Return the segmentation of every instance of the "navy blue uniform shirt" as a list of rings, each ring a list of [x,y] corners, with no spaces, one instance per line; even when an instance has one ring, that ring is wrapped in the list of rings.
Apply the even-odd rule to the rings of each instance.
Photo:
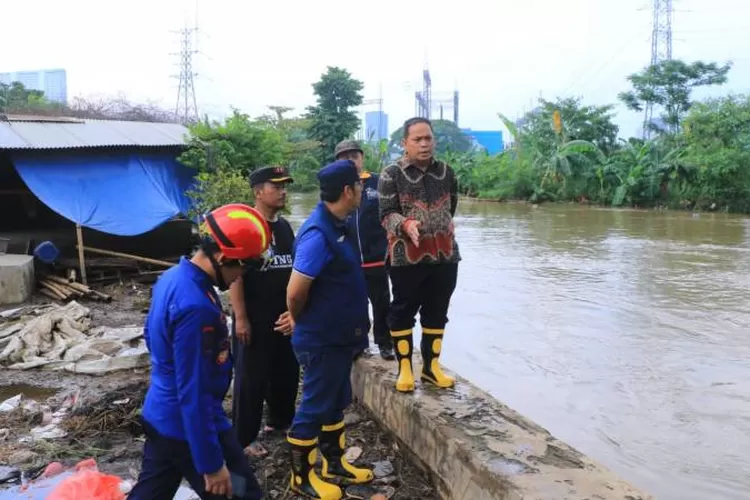
[[[217,472],[225,462],[217,434],[231,428],[231,423],[223,412],[222,402],[229,387],[232,374],[232,361],[226,319],[212,281],[206,273],[183,257],[179,264],[165,272],[154,286],[151,305],[144,329],[145,338],[151,357],[151,383],[144,402],[143,418],[161,434],[170,438],[187,441],[197,471],[203,475]]]
[[[297,318],[291,344],[297,351],[331,348],[354,348],[364,344],[369,327],[367,286],[356,246],[351,240],[353,236],[344,221],[337,220],[328,210],[323,202],[319,203],[299,230],[294,250],[294,270],[313,280],[307,302]]]
[[[357,211],[349,217],[348,222],[354,225],[354,229],[357,234],[357,243],[362,261],[366,268],[384,265],[387,249],[387,236],[380,219],[379,210],[378,175],[364,172],[361,176],[363,187],[361,204]]]

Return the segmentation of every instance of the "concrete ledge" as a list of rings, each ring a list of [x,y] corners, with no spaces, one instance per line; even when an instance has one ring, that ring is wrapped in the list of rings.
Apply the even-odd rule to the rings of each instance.
[[[464,379],[457,377],[457,387],[452,390],[441,390],[417,383],[417,391],[411,395],[395,392],[396,364],[373,358],[357,360],[352,373],[353,393],[422,463],[431,474],[443,500],[653,500],[652,496],[638,490],[573,448],[553,437],[549,432],[493,398]],[[421,373],[421,367],[415,362],[415,373]]]
[[[35,279],[34,270],[34,256],[7,254],[0,254],[0,304],[14,304],[21,303],[29,299],[33,291]]]

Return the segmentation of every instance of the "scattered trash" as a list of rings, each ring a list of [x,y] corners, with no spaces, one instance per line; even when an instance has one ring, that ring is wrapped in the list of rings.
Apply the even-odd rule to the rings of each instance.
[[[0,412],[9,412],[15,410],[20,407],[21,399],[22,401],[22,393],[12,397],[0,403]]]
[[[354,425],[362,421],[362,417],[357,413],[354,412],[345,414],[344,421],[345,426],[349,426]]]
[[[121,387],[101,396],[81,401],[65,417],[61,425],[71,438],[91,438],[101,434],[111,434],[118,431],[125,431],[133,435],[138,435],[142,433],[140,415],[147,387],[143,382],[139,381]]]
[[[15,481],[19,479],[21,475],[21,471],[16,468],[4,466],[0,466],[0,485],[9,483]]]
[[[190,488],[185,486],[180,486],[176,494],[172,500],[199,500],[200,497]]]
[[[97,375],[123,370],[149,366],[148,353],[143,340],[143,329],[139,327],[131,327],[111,329],[101,327],[91,328],[90,310],[74,301],[63,306],[55,306],[39,315],[28,320],[14,323],[0,331],[0,364],[10,369],[25,370],[33,368],[39,368]]]
[[[361,447],[354,446],[347,449],[344,456],[347,461],[351,463],[357,460],[361,456],[363,451]]]
[[[382,478],[390,475],[394,472],[394,468],[391,462],[387,460],[372,462],[373,468],[374,468],[373,473],[376,478]]]
[[[346,498],[369,500],[389,500],[395,493],[395,488],[388,486],[378,486],[366,484],[364,485],[352,485],[345,488]]]
[[[0,490],[0,500],[79,500],[83,499],[92,500],[125,500],[125,492],[122,487],[123,482],[119,477],[105,474],[99,472],[96,463],[93,459],[87,459],[78,463],[74,468],[67,470],[58,462],[50,463],[38,479],[7,490]]]

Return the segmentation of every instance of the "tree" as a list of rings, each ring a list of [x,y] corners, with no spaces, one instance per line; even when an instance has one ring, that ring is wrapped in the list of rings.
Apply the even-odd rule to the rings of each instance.
[[[684,120],[681,141],[685,146],[684,163],[695,172],[694,189],[688,195],[697,206],[709,208],[721,205],[733,211],[750,211],[750,96],[738,95],[713,99],[693,105]]]
[[[662,117],[670,133],[676,133],[683,115],[689,110],[693,103],[691,97],[693,89],[701,86],[718,85],[726,83],[728,73],[731,68],[731,63],[720,66],[716,63],[707,63],[700,61],[689,63],[679,60],[667,60],[648,67],[641,72],[629,76],[628,80],[632,86],[632,90],[620,93],[617,97],[630,109],[636,111],[643,111],[647,104],[662,106],[664,110]],[[658,131],[659,127],[653,124],[644,125]]]
[[[21,82],[11,82],[10,84],[0,83],[0,111],[7,113],[35,111],[40,108],[47,107],[49,103],[44,96],[44,92],[39,90],[27,89]]]
[[[282,135],[268,123],[261,121],[253,121],[247,115],[234,110],[232,115],[223,122],[200,122],[191,126],[187,149],[179,158],[180,162],[196,170],[196,186],[187,193],[193,202],[194,213],[201,213],[226,203],[251,201],[251,194],[248,184],[248,174],[260,166],[279,164],[283,160],[284,152]]]
[[[352,137],[360,125],[360,121],[356,113],[351,109],[362,104],[363,98],[361,92],[363,88],[363,83],[353,78],[347,70],[337,67],[329,67],[319,81],[312,85],[316,99],[316,105],[307,108],[310,122],[309,134],[310,138],[319,142],[322,147],[319,157],[323,163],[333,159],[333,152],[336,144],[342,140]]]
[[[619,128],[614,122],[614,106],[610,105],[599,106],[583,105],[580,98],[558,98],[554,101],[539,99],[537,107],[523,116],[520,121],[521,125],[517,132],[524,145],[546,156],[553,155],[559,144],[559,135],[555,132],[551,118],[555,112],[559,113],[567,140],[580,140],[592,143],[600,150],[607,154],[613,151],[616,147]]]
[[[364,170],[371,172],[380,172],[387,164],[389,157],[389,149],[388,142],[385,138],[377,142],[367,142],[363,144],[364,156]]]
[[[449,153],[467,153],[471,151],[473,147],[472,140],[457,127],[452,121],[446,120],[432,120],[432,126],[435,143],[435,152],[436,156],[443,156]],[[404,151],[401,145],[403,138],[403,126],[394,132],[391,136],[390,144],[392,148],[399,152]]]
[[[258,121],[266,123],[276,130],[282,137],[282,164],[287,165],[295,181],[289,188],[298,191],[308,191],[317,187],[317,180],[315,175],[320,168],[320,163],[318,159],[321,155],[322,150],[321,145],[318,141],[310,139],[310,132],[311,120],[304,117],[295,117],[289,118],[284,115],[294,109],[282,106],[267,106],[272,113],[260,117]]]
[[[282,136],[284,149],[282,163],[287,164],[291,164],[303,157],[309,155],[317,156],[322,145],[317,141],[310,138],[311,119],[303,117],[286,117],[285,114],[293,110],[293,108],[281,106],[267,106],[272,113],[259,117],[258,121],[266,123],[276,130]]]

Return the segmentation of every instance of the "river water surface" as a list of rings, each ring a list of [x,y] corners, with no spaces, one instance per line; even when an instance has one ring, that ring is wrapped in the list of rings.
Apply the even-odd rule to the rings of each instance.
[[[463,257],[444,344],[444,364],[590,456],[662,500],[747,500],[750,494],[750,219],[738,216],[600,209],[573,205],[504,204],[461,200],[456,220],[457,236]],[[316,202],[314,196],[294,196],[291,219],[297,227]]]

